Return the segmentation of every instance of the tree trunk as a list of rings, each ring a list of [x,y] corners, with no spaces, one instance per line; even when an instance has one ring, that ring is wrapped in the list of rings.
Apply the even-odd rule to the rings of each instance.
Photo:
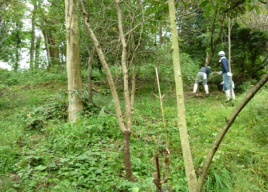
[[[36,40],[35,55],[35,68],[38,69],[39,67],[39,58],[40,54],[41,40],[41,36],[38,36]]]
[[[33,70],[34,66],[33,67],[34,61],[34,51],[35,47],[34,49],[35,41],[35,24],[36,10],[37,6],[35,1],[34,4],[34,8],[32,12],[32,34],[31,41],[30,56],[30,69]]]
[[[48,66],[46,67],[50,67],[51,65],[51,59],[49,46],[48,35],[46,30],[44,30],[43,33],[45,42],[45,46],[47,53]]]
[[[14,71],[17,71],[19,67],[20,51],[21,41],[20,34],[21,36],[20,31],[21,27],[19,23],[16,23],[16,33],[15,35],[17,39],[16,48],[15,59],[16,57],[14,67]]]
[[[253,71],[255,70],[253,70],[255,66],[256,57],[253,50],[252,52],[251,50],[251,55],[252,55],[250,68],[249,72],[250,70],[249,75],[250,73],[250,79],[252,79],[254,74]]]
[[[88,78],[88,88],[89,100],[92,101],[93,101],[93,97],[92,84],[92,64],[95,52],[95,48],[94,46],[93,50],[91,54],[90,51],[87,45],[86,48],[88,52],[89,56],[88,63],[88,73],[89,71]]]
[[[189,191],[191,192],[195,192],[197,183],[196,176],[193,164],[190,146],[188,136],[186,120],[185,108],[183,91],[183,87],[181,71],[180,66],[179,50],[178,41],[178,37],[176,21],[175,10],[175,5],[174,0],[170,0],[168,1],[169,7],[169,13],[171,29],[172,44],[173,56],[174,71],[175,75],[176,91],[177,102],[178,114],[178,125],[180,134],[182,150],[188,183]]]
[[[243,57],[241,63],[242,63],[241,67],[242,71],[242,78],[243,80],[241,81],[245,82],[246,81],[246,77],[245,66],[245,57]]]
[[[202,171],[202,173],[199,178],[196,192],[201,192],[208,172],[208,169],[213,158],[223,138],[236,118],[242,110],[247,104],[254,96],[258,91],[268,80],[268,74],[266,74],[256,85],[249,90],[247,94],[235,109],[229,117],[228,120],[226,117],[226,122],[222,129],[220,131],[212,145],[206,158],[203,164]]]
[[[131,107],[133,110],[134,106],[135,93],[136,89],[136,77],[135,68],[133,67],[132,81],[131,85],[132,84],[131,99]]]
[[[79,32],[77,14],[76,8],[77,2],[76,0],[65,0],[65,18],[66,22],[67,40],[67,50],[66,54],[67,56],[66,60],[68,79],[68,91],[70,92],[69,99],[69,106],[68,110],[69,120],[72,121],[76,121],[77,117],[77,112],[81,111],[83,107],[81,99],[82,83],[81,73],[80,58]],[[77,93],[77,91],[79,92],[81,93]]]
[[[160,21],[159,26],[159,47],[158,45],[160,51],[162,44],[162,25]],[[157,90],[157,80],[155,76],[153,87],[153,95],[155,95]],[[158,71],[159,70],[160,62],[160,56],[158,53],[157,59],[157,63],[156,67]]]
[[[232,73],[231,66],[231,20],[229,16],[228,21],[228,42],[229,50],[228,48],[229,54],[229,72]],[[233,95],[232,97],[233,94],[232,93],[232,75],[230,78],[230,97],[232,100]]]
[[[222,31],[223,33],[224,28],[223,24],[224,20],[220,21],[221,22],[220,25],[221,23],[220,31],[216,40],[214,40],[215,23],[218,11],[216,10],[214,18],[212,25],[211,34],[211,49],[209,54],[207,54],[207,56],[205,66],[209,66],[211,62],[212,58],[214,54],[218,43],[219,43],[221,37]]]
[[[122,12],[120,6],[120,2],[119,0],[115,0],[117,10],[119,34],[122,45],[122,51],[121,62],[123,74],[124,86],[125,105],[125,109],[126,127],[127,131],[123,132],[124,138],[124,156],[126,173],[126,177],[127,179],[131,179],[132,175],[131,161],[130,154],[129,144],[131,132],[131,106],[129,94],[129,90],[127,62],[127,45],[124,34],[123,30],[122,19]]]
[[[83,6],[82,0],[78,0],[80,9],[82,13],[83,19],[85,23],[87,30],[92,41],[93,42],[97,52],[99,59],[106,74],[108,82],[113,98],[117,117],[120,129],[121,129],[124,139],[124,161],[126,173],[126,178],[129,179],[132,177],[132,171],[130,157],[130,152],[129,143],[131,132],[128,126],[129,126],[131,122],[127,122],[127,127],[125,127],[124,122],[123,115],[120,107],[120,103],[112,76],[107,63],[104,55],[101,48],[100,44],[97,39],[92,29],[88,19],[88,16]],[[130,108],[130,105],[127,106]],[[126,112],[126,116],[128,115]],[[124,55],[126,54],[125,52]]]

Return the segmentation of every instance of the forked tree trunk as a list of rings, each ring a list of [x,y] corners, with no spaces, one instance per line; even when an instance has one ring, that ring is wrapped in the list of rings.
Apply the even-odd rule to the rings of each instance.
[[[180,135],[182,149],[184,161],[188,183],[189,191],[191,192],[195,192],[197,183],[196,176],[193,164],[191,151],[188,136],[186,120],[185,108],[183,91],[182,74],[181,76],[180,61],[179,54],[178,37],[176,20],[175,11],[175,5],[174,0],[170,0],[168,1],[169,7],[169,13],[171,29],[173,60],[175,77],[176,89],[177,104],[178,112],[178,124]]]
[[[66,60],[68,79],[68,91],[70,92],[69,97],[69,106],[68,110],[69,120],[72,121],[76,121],[77,117],[78,117],[76,113],[81,111],[83,107],[81,98],[81,94],[75,93],[73,93],[77,91],[80,92],[82,91],[82,80],[81,76],[80,57],[79,33],[76,5],[77,5],[77,0],[65,0],[65,18],[66,22],[67,40],[67,51],[66,56],[67,56]]]
[[[108,82],[113,98],[116,111],[117,118],[118,120],[119,126],[123,134],[124,140],[124,162],[126,173],[126,177],[127,179],[131,179],[132,175],[132,171],[130,157],[130,151],[129,144],[131,132],[130,127],[131,123],[129,117],[129,113],[130,112],[126,111],[126,116],[128,116],[126,124],[128,125],[125,128],[123,116],[120,106],[120,104],[118,96],[112,76],[105,58],[100,45],[93,31],[89,22],[87,13],[86,13],[83,5],[82,0],[78,0],[80,9],[82,13],[83,19],[87,28],[87,30],[92,41],[93,42],[100,61],[106,74]],[[126,57],[125,59],[126,54],[127,53],[123,52],[122,57],[122,62],[125,62]],[[129,104],[126,104],[126,108],[128,107],[130,111],[130,102],[125,101]],[[125,69],[124,71],[124,76],[127,75]],[[125,94],[128,93],[128,89],[125,93]],[[123,49],[125,49],[124,47],[123,45]],[[119,6],[119,4],[116,5]],[[124,65],[123,63],[121,64]]]
[[[220,31],[217,38],[214,40],[215,27],[217,15],[218,15],[218,6],[215,11],[215,13],[211,28],[212,28],[211,31],[211,41],[210,52],[209,54],[207,53],[206,61],[205,66],[209,66],[212,60],[212,58],[216,50],[216,48],[219,42],[220,42],[221,36],[222,33],[224,28],[223,27],[223,21],[225,20],[220,21],[220,26],[221,24]]]

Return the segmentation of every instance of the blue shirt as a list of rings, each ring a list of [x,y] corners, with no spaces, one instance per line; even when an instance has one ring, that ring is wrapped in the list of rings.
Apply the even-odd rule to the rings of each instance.
[[[229,64],[228,60],[224,57],[223,58],[222,56],[221,61],[222,72],[225,73],[229,72]]]

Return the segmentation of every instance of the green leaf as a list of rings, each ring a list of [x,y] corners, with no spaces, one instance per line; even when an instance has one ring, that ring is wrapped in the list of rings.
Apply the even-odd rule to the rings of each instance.
[[[216,0],[217,4],[222,5],[223,5],[223,2],[220,0]]]
[[[37,170],[42,171],[46,169],[48,167],[41,165],[38,166],[34,169]]]
[[[200,9],[201,7],[205,7],[209,2],[209,0],[207,0],[203,2],[199,5]]]
[[[139,192],[139,188],[138,187],[134,187],[133,189],[132,187],[132,192]]]
[[[258,14],[259,16],[260,12],[259,6],[256,6],[255,9],[257,14]]]

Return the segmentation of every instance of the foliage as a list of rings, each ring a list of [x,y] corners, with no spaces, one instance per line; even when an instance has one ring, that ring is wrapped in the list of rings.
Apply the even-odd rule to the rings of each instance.
[[[268,36],[267,32],[264,32],[260,30],[256,30],[248,28],[242,28],[236,25],[232,32],[232,41],[233,49],[232,47],[233,52],[232,56],[233,60],[233,66],[242,74],[244,73],[246,78],[251,79],[251,78],[258,79],[265,73],[265,67],[267,64],[266,57],[267,59],[267,46]]]
[[[65,89],[60,96],[57,90],[62,89],[62,81],[54,81],[53,78],[60,79],[61,74],[48,74],[44,78],[39,72],[40,82],[36,84],[25,81],[26,85],[21,81],[16,85],[2,89],[6,92],[0,98],[1,103],[8,95],[10,98],[9,103],[15,103],[17,107],[6,107],[1,109],[0,114],[0,178],[1,182],[0,189],[4,191],[47,191],[51,190],[56,191],[111,191],[151,191],[154,187],[151,174],[155,172],[155,166],[152,161],[156,149],[160,155],[160,162],[164,162],[165,137],[161,115],[161,111],[158,99],[153,99],[148,89],[150,85],[148,70],[155,71],[151,68],[141,68],[139,81],[147,85],[137,91],[136,103],[133,112],[131,148],[133,171],[138,181],[132,182],[124,180],[123,157],[123,139],[119,129],[117,119],[113,114],[109,115],[105,114],[103,110],[89,113],[82,113],[76,123],[66,122],[56,113],[62,113],[61,102],[66,101]],[[232,126],[213,160],[212,167],[205,187],[206,191],[242,191],[247,188],[252,190],[268,190],[265,180],[268,174],[266,157],[267,153],[266,141],[268,133],[266,124],[267,120],[265,100],[267,93],[266,88],[256,95],[252,102],[242,111]],[[187,122],[191,145],[193,149],[194,164],[198,172],[210,146],[223,123],[225,118],[234,109],[223,102],[224,96],[218,95],[214,97],[198,98],[186,97],[186,104]],[[168,182],[162,186],[165,190],[188,191],[178,131],[176,114],[177,110],[174,106],[175,98],[171,92],[165,92],[164,107],[171,157],[170,174]],[[113,104],[110,96],[99,93],[96,97],[95,102],[101,103],[112,112]],[[41,130],[36,129],[25,129],[25,123],[29,123],[31,118],[44,120]],[[20,75],[30,77],[36,73],[25,73],[18,72],[14,78],[20,79]],[[161,79],[161,85],[166,91],[171,83]],[[167,65],[164,66],[160,77],[168,71]],[[191,62],[186,55],[183,55],[186,64]],[[14,72],[4,71],[12,76]],[[31,85],[31,91],[24,88]],[[242,96],[237,95],[237,99],[241,100]],[[52,82],[55,88],[50,87]],[[43,86],[45,81],[48,86]]]

